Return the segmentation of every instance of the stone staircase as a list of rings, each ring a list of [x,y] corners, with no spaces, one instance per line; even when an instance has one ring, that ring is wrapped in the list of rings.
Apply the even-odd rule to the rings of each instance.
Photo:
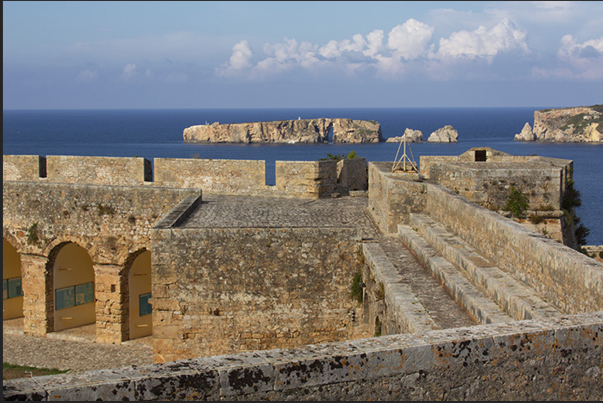
[[[548,319],[562,316],[561,311],[545,301],[534,291],[502,270],[467,243],[425,214],[410,214],[409,225],[398,225],[398,236],[383,236],[376,242],[363,243],[364,256],[372,269],[375,279],[383,285],[387,305],[393,309],[395,321],[402,332],[423,332],[431,330],[464,327],[479,324],[506,323],[528,319]]]
[[[561,316],[560,311],[540,298],[534,291],[512,277],[478,252],[467,243],[425,214],[410,214],[409,225],[398,225],[398,234],[401,240],[412,252],[450,292],[458,303],[469,312],[481,324],[510,322],[515,320],[536,319],[546,319]]]

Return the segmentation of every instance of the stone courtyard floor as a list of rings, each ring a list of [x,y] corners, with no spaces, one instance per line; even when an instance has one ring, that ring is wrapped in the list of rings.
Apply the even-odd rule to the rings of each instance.
[[[63,370],[69,370],[76,372],[98,369],[107,369],[123,367],[131,365],[141,365],[152,364],[152,340],[151,336],[125,342],[118,345],[95,343],[94,324],[47,334],[47,337],[36,337],[23,334],[23,318],[3,321],[3,362],[16,365]]]

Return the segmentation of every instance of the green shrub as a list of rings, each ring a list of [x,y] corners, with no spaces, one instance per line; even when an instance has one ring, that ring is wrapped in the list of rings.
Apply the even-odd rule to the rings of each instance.
[[[538,224],[545,220],[544,219],[537,215],[533,214],[529,216],[529,220],[531,223],[536,225],[537,224]]]
[[[37,243],[39,239],[38,234],[38,223],[36,222],[32,224],[28,230],[27,239],[27,243],[31,245],[32,245]]]
[[[570,211],[573,207],[577,207],[581,206],[581,195],[579,191],[575,189],[573,180],[569,179],[567,183],[566,189],[563,195],[562,204],[562,209],[565,210]]]
[[[511,212],[513,216],[518,217],[523,216],[529,205],[527,201],[527,197],[522,193],[521,189],[517,190],[514,186],[511,186],[509,195],[503,210]]]
[[[587,241],[587,239],[586,239],[590,232],[590,229],[585,226],[584,224],[581,224],[576,228],[575,233],[577,243],[581,246],[586,245]]]
[[[361,272],[357,272],[354,276],[352,280],[351,293],[351,297],[361,303],[363,302],[363,288],[361,284],[362,282],[362,274]]]
[[[349,154],[348,154],[346,158],[349,159],[353,159],[357,158],[357,155],[355,151],[353,150],[351,150]]]

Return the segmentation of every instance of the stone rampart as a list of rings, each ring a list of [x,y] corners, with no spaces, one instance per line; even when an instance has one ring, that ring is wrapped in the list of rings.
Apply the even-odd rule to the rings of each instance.
[[[603,309],[603,265],[581,253],[531,230],[516,222],[468,201],[442,186],[427,184],[425,211],[436,220],[449,228],[453,228],[455,233],[494,262],[501,268],[534,290],[563,312],[573,314]]]
[[[305,346],[287,350],[278,349],[184,360],[171,363],[35,378],[3,381],[3,395],[6,400],[416,400],[489,400],[494,397],[501,400],[600,400],[603,390],[601,363],[603,359],[603,313],[599,312],[539,321],[530,320],[390,336]]]
[[[241,350],[260,350],[274,348],[289,348],[311,343],[367,337],[369,327],[354,318],[363,316],[362,306],[350,298],[350,289],[354,274],[362,270],[360,258],[360,237],[356,228],[193,228],[164,225],[160,222],[153,230],[152,250],[154,353],[155,362],[237,352]]]
[[[324,197],[336,192],[346,194],[351,190],[368,190],[368,183],[366,159],[360,158],[335,161],[276,161],[276,186],[266,186],[266,172],[265,161],[251,160],[223,160],[158,158],[154,159],[154,172],[149,161],[142,158],[56,156],[33,156],[5,155],[3,163],[4,171],[3,180],[21,180],[42,182],[121,186],[141,186],[198,189],[208,194],[264,195],[269,196],[313,198]]]
[[[469,201],[443,186],[415,179],[407,174],[391,174],[389,163],[369,163],[370,184],[369,189],[369,210],[378,226],[386,233],[395,233],[398,224],[409,224],[409,213],[426,213],[447,227],[506,271],[542,296],[563,312],[573,314],[603,309],[603,265],[589,257],[501,215]]]

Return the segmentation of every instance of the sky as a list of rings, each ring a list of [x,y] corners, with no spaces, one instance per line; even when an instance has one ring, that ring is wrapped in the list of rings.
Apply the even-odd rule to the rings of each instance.
[[[564,107],[603,104],[603,2],[444,2],[338,1],[334,2],[126,1],[3,1],[3,109],[293,108],[404,107]]]

